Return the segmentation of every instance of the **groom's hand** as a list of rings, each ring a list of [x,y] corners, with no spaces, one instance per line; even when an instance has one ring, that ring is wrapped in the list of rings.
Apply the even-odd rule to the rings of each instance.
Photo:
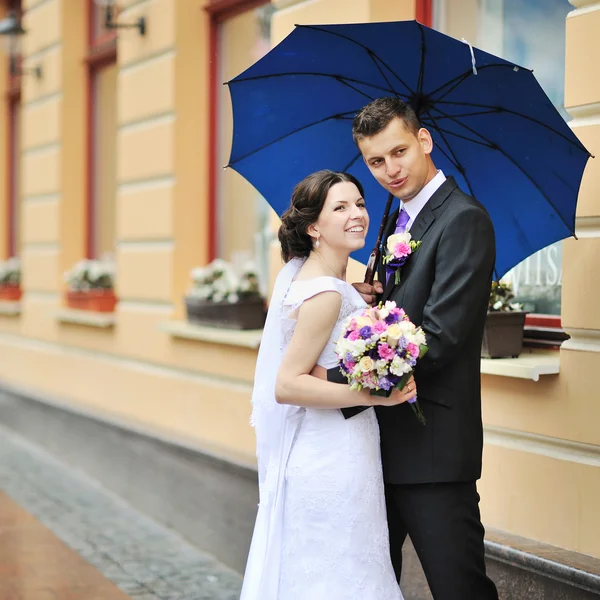
[[[367,304],[372,305],[376,304],[377,300],[377,295],[383,293],[383,287],[382,283],[378,281],[374,281],[373,285],[365,283],[352,283],[353,287],[357,290],[363,299]]]

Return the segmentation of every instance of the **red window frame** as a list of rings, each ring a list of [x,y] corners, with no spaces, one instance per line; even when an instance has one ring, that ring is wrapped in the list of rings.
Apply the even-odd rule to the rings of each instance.
[[[219,96],[222,85],[219,76],[218,50],[219,46],[219,28],[221,23],[243,12],[266,4],[269,0],[211,0],[205,8],[210,18],[209,35],[209,55],[210,59],[209,88],[209,122],[208,126],[209,136],[209,163],[208,186],[208,256],[210,261],[216,258],[217,248],[218,217],[217,202],[217,153],[213,151],[216,147],[218,134],[218,120],[220,116],[219,105]]]
[[[6,244],[5,251],[7,257],[15,256],[18,250],[16,246],[15,217],[19,200],[16,196],[17,184],[16,180],[18,165],[20,160],[17,133],[16,119],[19,113],[21,98],[21,76],[12,74],[9,68],[8,72],[7,101],[7,111],[6,115],[8,120],[7,134],[7,156],[6,219]],[[22,19],[22,5],[21,0],[9,0],[8,8],[17,12],[18,18]],[[17,64],[21,63],[19,58]],[[10,56],[7,61],[10,63]]]
[[[95,188],[95,175],[94,166],[96,158],[95,154],[96,140],[97,133],[94,119],[95,113],[94,80],[96,75],[101,69],[117,62],[117,34],[115,30],[108,31],[99,36],[95,36],[96,26],[95,19],[97,15],[96,6],[93,0],[87,0],[88,51],[85,61],[87,65],[87,129],[86,152],[87,156],[86,213],[86,258],[93,258],[94,252],[96,230],[94,198]]]
[[[428,27],[432,27],[432,0],[415,0],[415,17],[417,21],[424,25]]]

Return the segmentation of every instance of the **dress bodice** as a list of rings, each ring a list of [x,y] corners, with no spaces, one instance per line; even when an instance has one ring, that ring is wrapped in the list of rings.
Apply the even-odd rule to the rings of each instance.
[[[327,369],[337,366],[338,360],[335,350],[335,345],[340,336],[349,317],[362,311],[367,305],[354,287],[346,282],[334,277],[322,276],[311,279],[293,281],[284,302],[284,317],[283,321],[284,335],[284,351],[290,341],[295,328],[297,311],[303,302],[321,293],[332,291],[339,293],[342,299],[339,315],[328,342],[319,357],[317,364]]]

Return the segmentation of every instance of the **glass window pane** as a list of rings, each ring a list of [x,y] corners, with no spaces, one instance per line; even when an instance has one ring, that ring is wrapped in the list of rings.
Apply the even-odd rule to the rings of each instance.
[[[256,189],[235,171],[221,168],[228,162],[231,147],[232,131],[232,110],[229,92],[226,86],[221,86],[218,99],[217,174],[217,210],[219,226],[217,241],[217,254],[226,260],[242,261],[252,257],[256,259],[260,272],[266,268],[266,250],[268,243],[264,242],[270,231],[269,222],[271,209]],[[219,81],[228,81],[253,64],[269,50],[270,35],[269,30],[271,7],[267,6],[249,10],[227,20],[221,25],[218,51],[219,69]]]
[[[104,256],[114,254],[115,240],[116,165],[117,123],[117,65],[113,64],[96,71],[93,76],[93,109],[94,113],[93,134],[93,185],[92,194],[93,218],[92,247],[94,257],[100,258]]]
[[[434,0],[433,24],[435,28],[458,39],[464,38],[478,47],[513,62],[533,69],[539,83],[566,120],[570,118],[564,108],[565,42],[566,15],[574,8],[567,0],[457,0]],[[518,301],[523,302],[529,312],[560,315],[562,272],[562,244],[558,242],[544,249],[521,263],[507,274],[506,279],[513,282]],[[535,35],[532,34],[532,23],[535,23]]]

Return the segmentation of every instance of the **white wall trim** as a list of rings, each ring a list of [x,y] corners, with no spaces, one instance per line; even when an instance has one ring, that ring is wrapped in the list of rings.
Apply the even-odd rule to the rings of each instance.
[[[125,183],[118,184],[118,193],[123,195],[131,193],[147,191],[160,188],[175,187],[176,179],[173,175],[166,176],[152,177],[136,181],[132,181]]]
[[[600,330],[590,329],[569,328],[565,327],[564,330],[571,338],[562,343],[561,350],[568,350],[592,352],[600,352]]]
[[[142,239],[124,240],[122,239],[117,242],[117,248],[119,251],[128,250],[144,251],[165,250],[173,250],[175,246],[175,241],[171,238],[164,239]]]
[[[153,115],[137,120],[120,124],[118,128],[118,133],[121,134],[130,133],[130,132],[149,129],[166,124],[171,124],[175,122],[175,112],[171,110],[162,113]]]
[[[143,61],[129,63],[121,68],[118,75],[120,79],[124,74],[128,75],[134,72],[139,71],[158,63],[173,59],[176,57],[176,51],[170,47],[162,51],[151,56],[151,57]]]
[[[576,217],[575,232],[578,238],[600,238],[600,217]]]
[[[600,467],[600,446],[586,443],[571,441],[548,436],[491,426],[485,426],[484,431],[484,440],[485,444],[543,456],[550,458],[596,467]]]
[[[252,391],[253,383],[221,375],[215,375],[161,364],[95,350],[69,346],[57,343],[14,335],[0,331],[0,344],[5,344],[13,348],[18,348],[22,350],[57,355],[67,359],[77,357],[81,357],[96,361],[101,365],[125,369],[144,375],[159,377],[182,379],[198,385],[209,385],[213,387],[236,391],[250,395]]]
[[[567,14],[567,18],[571,18],[580,16],[595,11],[600,10],[600,2],[597,0],[569,0],[572,5],[577,7],[572,11]]]

